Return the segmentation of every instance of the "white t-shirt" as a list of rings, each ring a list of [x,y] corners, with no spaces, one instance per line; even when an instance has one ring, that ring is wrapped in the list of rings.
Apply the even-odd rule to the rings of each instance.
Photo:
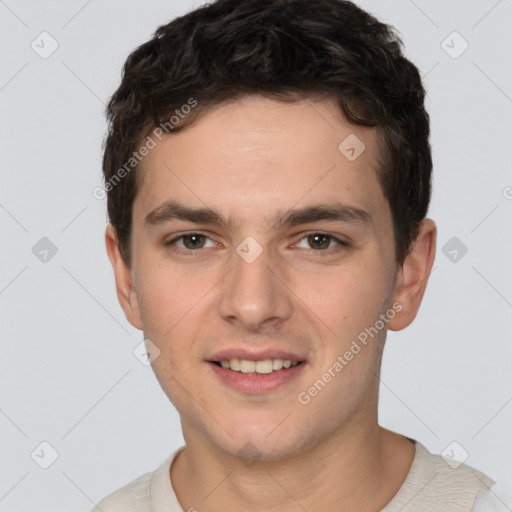
[[[509,510],[487,490],[496,483],[491,478],[467,465],[462,464],[455,468],[449,465],[441,456],[430,453],[427,448],[417,441],[411,440],[415,443],[416,453],[407,477],[398,491],[392,499],[380,512],[498,512]],[[91,512],[133,512],[189,512],[182,509],[175,494],[170,478],[170,467],[175,457],[185,447],[181,447],[168,457],[155,471],[144,474],[101,500]]]

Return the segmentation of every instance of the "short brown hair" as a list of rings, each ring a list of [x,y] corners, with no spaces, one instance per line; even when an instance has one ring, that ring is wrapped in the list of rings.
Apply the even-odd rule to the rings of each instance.
[[[324,93],[336,99],[342,112],[351,123],[378,128],[382,142],[381,165],[377,175],[393,217],[396,263],[402,264],[425,216],[430,202],[432,165],[429,118],[424,106],[425,92],[418,69],[403,54],[403,44],[393,27],[382,23],[351,2],[342,0],[217,0],[159,27],[151,39],[134,50],[124,64],[122,80],[107,106],[108,132],[104,144],[103,172],[107,190],[108,216],[116,231],[123,259],[130,267],[131,249],[132,206],[140,183],[137,160],[132,160],[135,151],[157,126],[165,126],[166,134],[183,130],[214,106],[250,94],[257,94],[284,101],[294,101],[306,95]],[[192,97],[196,107],[182,115],[182,108],[191,102]],[[180,122],[168,122],[172,115]],[[126,165],[130,160],[133,173]]]

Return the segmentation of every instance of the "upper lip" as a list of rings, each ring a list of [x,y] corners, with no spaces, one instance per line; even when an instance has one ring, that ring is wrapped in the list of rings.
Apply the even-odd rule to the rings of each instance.
[[[208,360],[218,362],[235,358],[253,361],[258,361],[268,359],[280,359],[300,362],[305,360],[305,357],[295,353],[277,349],[269,348],[262,350],[252,350],[237,348],[230,349],[225,349],[218,352],[211,356]]]

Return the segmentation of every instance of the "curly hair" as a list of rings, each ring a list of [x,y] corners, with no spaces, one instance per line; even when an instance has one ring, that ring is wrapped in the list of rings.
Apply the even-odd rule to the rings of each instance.
[[[124,64],[121,83],[111,98],[106,109],[108,132],[104,141],[103,172],[106,185],[108,217],[115,230],[123,260],[130,267],[131,247],[132,206],[141,181],[137,149],[156,127],[164,127],[166,135],[190,127],[200,116],[221,103],[256,94],[283,101],[298,101],[308,95],[325,94],[333,98],[348,122],[377,129],[381,146],[378,179],[392,214],[396,263],[402,264],[419,232],[419,225],[426,216],[430,200],[432,165],[429,118],[424,106],[425,93],[418,68],[403,55],[403,44],[394,27],[383,23],[351,2],[342,0],[216,0],[157,28],[152,38],[134,50]],[[170,124],[170,115],[176,120]]]

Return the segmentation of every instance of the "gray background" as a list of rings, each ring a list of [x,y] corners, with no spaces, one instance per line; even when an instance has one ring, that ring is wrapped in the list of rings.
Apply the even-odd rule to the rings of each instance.
[[[157,26],[201,3],[192,1],[153,1],[90,0],[54,1],[0,0],[0,130],[1,155],[0,220],[1,231],[0,270],[1,351],[0,366],[0,511],[87,511],[102,497],[145,472],[155,469],[182,441],[178,415],[158,385],[150,367],[144,366],[133,354],[143,335],[128,324],[116,299],[112,270],[104,248],[105,202],[94,198],[91,191],[101,183],[101,142],[105,133],[104,105],[119,83],[121,67],[130,51],[150,37]],[[389,334],[383,364],[380,405],[380,424],[417,439],[435,453],[450,452],[499,481],[512,482],[512,358],[511,329],[512,309],[511,237],[512,191],[511,154],[512,74],[510,64],[512,0],[367,1],[357,3],[401,31],[408,55],[421,70],[427,87],[435,168],[434,193],[430,215],[438,224],[438,252],[423,305],[415,322],[403,332]],[[58,50],[43,59],[54,43]]]

